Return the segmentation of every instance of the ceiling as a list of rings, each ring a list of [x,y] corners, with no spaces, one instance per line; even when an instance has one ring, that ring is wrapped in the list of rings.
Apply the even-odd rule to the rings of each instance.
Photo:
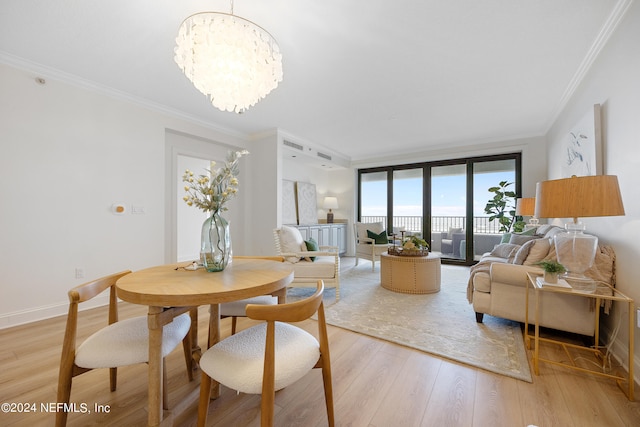
[[[629,0],[424,0],[420,1],[344,0],[236,0],[233,13],[266,28],[277,40],[283,55],[284,81],[273,92],[242,115],[219,111],[189,82],[172,60],[178,26],[189,14],[205,11],[230,12],[230,0],[50,0],[2,0],[0,7],[0,61],[36,71],[44,77],[76,81],[188,117],[206,125],[244,137],[275,128],[355,162],[395,154],[423,152],[438,148],[544,135],[617,22]]]

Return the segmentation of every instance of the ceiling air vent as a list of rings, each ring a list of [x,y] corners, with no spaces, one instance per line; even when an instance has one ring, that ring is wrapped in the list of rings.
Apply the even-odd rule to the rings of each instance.
[[[284,145],[289,147],[300,151],[304,151],[304,147],[301,145],[287,140],[283,140],[283,143]]]
[[[319,152],[317,152],[317,156],[323,158],[327,160],[332,160],[332,157],[329,155]]]

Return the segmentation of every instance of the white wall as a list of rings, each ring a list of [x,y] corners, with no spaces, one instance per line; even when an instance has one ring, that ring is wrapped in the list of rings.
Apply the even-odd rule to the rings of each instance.
[[[588,231],[598,236],[601,242],[613,246],[617,256],[617,288],[636,301],[636,306],[640,306],[640,288],[635,264],[640,258],[640,187],[638,181],[640,174],[640,57],[640,3],[634,2],[618,29],[601,52],[583,81],[548,133],[549,150],[547,154],[549,179],[561,178],[562,145],[570,128],[596,104],[601,104],[602,114],[604,173],[618,176],[626,213],[625,217],[583,218]],[[624,316],[616,343],[615,354],[623,357],[625,364],[629,330],[626,323],[627,307],[616,305],[612,314],[604,319],[607,329],[612,331],[620,314]],[[636,372],[640,372],[640,340],[637,333],[638,329],[634,327],[635,341]]]
[[[167,180],[166,132],[172,130],[228,146],[247,146],[237,139],[97,92],[82,89],[47,77],[46,85],[36,84],[34,73],[0,65],[0,119],[1,123],[0,192],[2,199],[0,222],[3,226],[0,249],[0,261],[3,273],[0,279],[0,328],[65,313],[68,307],[67,290],[87,280],[125,269],[136,270],[165,262],[167,242],[167,189],[171,187]],[[110,210],[113,202],[123,202],[129,209],[134,205],[144,209],[144,214],[113,215]],[[240,224],[247,223],[244,208],[237,220]],[[233,248],[242,251],[245,238],[241,238]],[[75,278],[76,268],[83,269],[84,278]]]

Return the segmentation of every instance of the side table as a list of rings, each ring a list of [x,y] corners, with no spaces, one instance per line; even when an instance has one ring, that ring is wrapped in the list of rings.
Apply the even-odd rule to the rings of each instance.
[[[439,292],[441,284],[441,264],[439,256],[432,254],[425,256],[397,256],[384,253],[381,256],[380,272],[381,278],[381,285],[386,289],[397,292],[413,294],[422,294]]]
[[[531,338],[534,339],[533,365],[535,374],[539,376],[539,363],[543,362],[583,372],[614,379],[630,401],[634,401],[634,378],[633,374],[634,356],[634,326],[633,321],[634,301],[610,285],[603,282],[598,282],[598,286],[595,292],[589,293],[567,288],[541,284],[538,280],[543,275],[529,272],[528,277],[528,285],[526,289],[525,308],[525,341],[527,348],[531,349]],[[555,292],[573,295],[577,298],[589,298],[594,300],[595,332],[593,348],[564,342],[558,340],[540,337],[539,328],[540,306],[541,299],[539,295],[543,292]],[[628,346],[628,376],[624,376],[603,372],[606,362],[599,345],[599,333],[600,307],[601,301],[617,301],[628,304],[629,339]],[[546,342],[561,346],[566,354],[571,360],[567,362],[556,361],[540,357],[539,350],[539,342]],[[578,366],[575,358],[570,357],[569,348],[590,352],[601,362],[600,370],[594,370]],[[529,287],[534,290],[535,299],[534,328],[535,332],[533,338],[529,333]],[[622,385],[627,382],[626,388]]]

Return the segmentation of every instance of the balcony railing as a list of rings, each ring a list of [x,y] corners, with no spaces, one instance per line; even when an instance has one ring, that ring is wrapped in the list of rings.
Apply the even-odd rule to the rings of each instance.
[[[466,216],[433,216],[431,222],[431,232],[446,232],[451,228],[466,228]],[[474,234],[499,234],[500,225],[499,221],[494,221],[490,222],[488,216],[473,216],[473,230]],[[393,227],[404,227],[405,230],[411,232],[422,232],[422,216],[393,216]],[[361,221],[365,223],[378,222],[386,224],[387,216],[362,216]]]

